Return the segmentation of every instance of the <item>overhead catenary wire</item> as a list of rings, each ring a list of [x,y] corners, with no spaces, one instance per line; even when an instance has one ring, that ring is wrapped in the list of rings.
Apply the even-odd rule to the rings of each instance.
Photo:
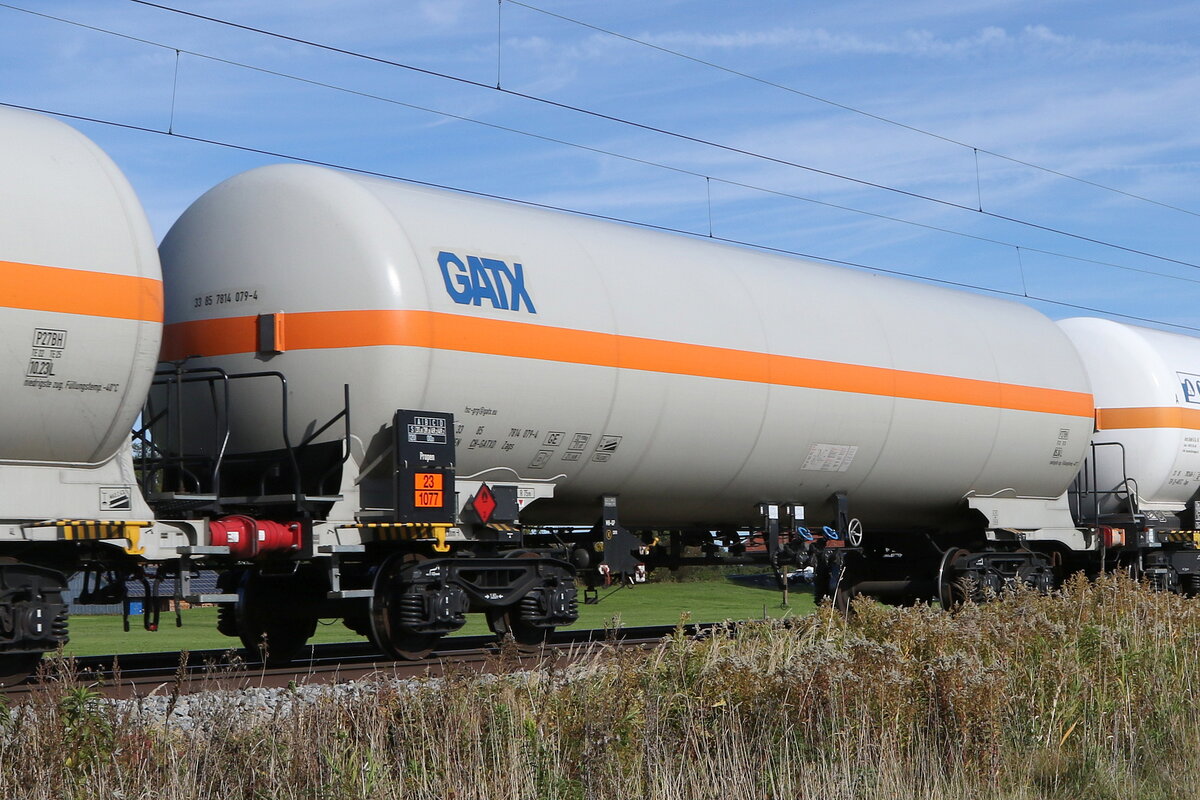
[[[706,239],[710,238],[690,230],[526,200],[515,197],[461,188],[348,165],[214,139],[84,115],[68,113],[52,109],[0,101],[0,106],[56,116],[61,118],[96,124],[153,135],[161,136],[307,164],[332,168],[369,176],[401,181],[415,185],[454,191],[473,196],[515,203],[529,207],[568,213],[588,218],[633,225],[637,227]],[[1200,328],[1148,317],[1137,316],[1039,296],[935,277],[848,260],[824,257],[815,254],[714,235],[710,240],[775,253],[819,261],[887,275],[918,280],[934,284],[976,291],[997,296],[1031,300],[1055,306],[1128,320],[1200,333]]]
[[[172,132],[174,127],[174,123],[178,90],[179,69],[180,63],[181,53],[179,49],[175,49],[175,55],[172,86],[171,100],[168,132]]]
[[[497,36],[496,59],[497,64],[496,69],[496,89],[501,88],[502,82],[502,58],[503,54],[502,39],[502,26],[503,0],[497,0],[497,11],[496,26]]]
[[[175,54],[169,133],[173,132],[180,54],[295,82],[439,116],[533,139],[660,169],[704,180],[709,237],[714,229],[711,187],[713,181],[732,187],[799,201],[943,234],[1008,248],[1021,249],[1037,254],[1189,283],[1200,283],[1200,279],[1196,279],[1032,246],[916,221],[741,181],[709,175],[689,169],[463,115],[268,68],[173,45],[1,2],[1,7],[122,39],[163,49]]]
[[[939,133],[808,92],[660,45],[536,6],[520,0],[498,0],[553,18],[723,72],[880,122],[960,147],[973,150],[977,160],[980,153],[1072,181],[1188,215],[1200,217],[1200,212],[1181,207],[1008,155],[973,145]]]
[[[1076,240],[1190,268],[1200,269],[1200,264],[1159,254],[1015,217],[928,195],[851,176],[683,133],[528,93],[491,85],[461,76],[282,33],[147,0],[126,0],[132,3],[287,42],[486,90],[652,133],[746,157],[793,168],[925,202],[975,213],[993,219]]]

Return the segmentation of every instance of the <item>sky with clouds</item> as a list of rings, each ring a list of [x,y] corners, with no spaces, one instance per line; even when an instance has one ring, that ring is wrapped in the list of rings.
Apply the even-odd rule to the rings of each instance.
[[[93,120],[67,120],[101,144],[131,179],[160,238],[190,201],[231,174],[291,156],[799,253],[818,258],[1052,301],[1028,301],[1055,318],[1081,313],[1076,305],[1200,330],[1200,11],[1193,3],[1060,0],[879,3],[574,0],[294,0],[164,0],[162,5],[291,37],[270,36],[128,0],[16,0],[0,4],[0,102]],[[853,309],[829,309],[817,298],[797,298],[798,314],[853,316]]]

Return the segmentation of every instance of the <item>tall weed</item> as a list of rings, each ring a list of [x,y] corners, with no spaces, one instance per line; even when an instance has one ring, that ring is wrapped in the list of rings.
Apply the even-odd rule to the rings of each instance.
[[[1054,597],[1022,592],[948,613],[930,607],[888,608],[860,598],[849,621],[827,606],[804,618],[724,627],[696,641],[679,632],[645,653],[600,645],[572,667],[491,677],[462,672],[417,684],[365,683],[358,692],[295,703],[253,718],[236,694],[188,698],[192,728],[100,702],[93,690],[64,673],[35,701],[0,715],[0,791],[11,798],[371,798],[560,798],[564,800],[647,797],[681,800],[695,798],[1184,798],[1200,789],[1199,712],[1194,701],[1200,682],[1200,603],[1112,576],[1093,582],[1073,579]]]

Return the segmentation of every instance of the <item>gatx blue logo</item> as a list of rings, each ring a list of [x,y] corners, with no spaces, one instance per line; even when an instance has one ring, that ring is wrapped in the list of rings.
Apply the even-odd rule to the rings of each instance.
[[[538,313],[525,286],[522,264],[514,262],[510,265],[502,260],[468,255],[464,259],[453,253],[442,250],[437,257],[447,293],[458,304],[481,306],[486,299],[495,309]]]
[[[1176,372],[1180,382],[1183,395],[1183,401],[1186,403],[1200,405],[1200,375],[1181,372]]]

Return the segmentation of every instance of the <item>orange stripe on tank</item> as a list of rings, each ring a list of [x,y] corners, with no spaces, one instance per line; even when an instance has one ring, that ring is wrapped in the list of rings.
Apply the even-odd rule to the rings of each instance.
[[[0,261],[0,306],[11,308],[153,322],[161,322],[163,318],[163,298],[161,281],[149,278],[6,261]]]
[[[1168,428],[1200,430],[1200,410],[1175,407],[1137,407],[1135,408],[1109,408],[1096,410],[1096,426],[1098,430]]]
[[[288,350],[381,346],[407,346],[456,351],[854,393],[1086,417],[1094,416],[1091,394],[1077,392],[693,344],[419,310],[366,310],[286,314]],[[255,316],[176,323],[165,327],[163,360],[177,360],[189,355],[216,356],[255,351]]]

